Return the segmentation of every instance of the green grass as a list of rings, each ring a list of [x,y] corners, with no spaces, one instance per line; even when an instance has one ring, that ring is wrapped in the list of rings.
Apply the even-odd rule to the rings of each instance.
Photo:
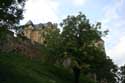
[[[51,64],[44,63],[40,60],[31,60],[25,57],[20,55],[21,54],[13,53],[0,53],[0,83],[73,83],[73,77],[71,73],[69,73],[69,71],[62,68],[63,67],[58,67]],[[88,81],[89,82],[83,82],[86,83],[93,83]],[[83,83],[82,79],[81,82],[79,83]],[[83,81],[84,79],[82,77]]]
[[[0,53],[0,83],[71,83],[72,79],[72,78],[71,74],[67,71],[63,69],[46,63],[46,64],[39,60],[31,60],[15,53]]]

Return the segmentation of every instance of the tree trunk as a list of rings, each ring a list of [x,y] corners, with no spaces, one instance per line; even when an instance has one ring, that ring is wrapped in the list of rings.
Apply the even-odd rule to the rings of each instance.
[[[80,71],[80,69],[76,67],[73,68],[74,78],[74,83],[79,83]]]

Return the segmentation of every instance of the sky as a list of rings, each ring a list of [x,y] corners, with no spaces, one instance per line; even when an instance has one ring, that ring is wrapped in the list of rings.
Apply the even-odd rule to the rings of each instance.
[[[60,23],[65,18],[69,15],[77,15],[80,11],[84,14],[85,14],[92,24],[94,24],[97,22],[101,22],[102,24],[102,30],[107,30],[108,28],[109,32],[108,35],[104,38],[103,38],[105,42],[105,48],[107,56],[111,56],[110,57],[116,64],[121,65],[125,64],[125,5],[125,0],[28,0],[26,3],[24,14],[24,18],[21,22],[21,24],[25,24],[26,22],[30,20],[35,24],[41,23],[45,23],[50,21],[56,23]]]

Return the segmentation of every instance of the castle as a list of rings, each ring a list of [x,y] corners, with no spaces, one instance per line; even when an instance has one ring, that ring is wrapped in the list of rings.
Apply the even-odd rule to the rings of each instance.
[[[40,44],[44,44],[42,45],[46,44],[46,41],[45,36],[49,33],[57,29],[57,24],[55,23],[52,24],[51,22],[46,23],[42,24],[44,23],[37,24],[33,24],[32,21],[28,21],[25,25],[23,25],[21,30],[19,30],[20,33],[18,34],[20,34],[25,37],[26,37],[32,41],[32,42],[36,42]],[[103,52],[104,50],[104,42],[100,37],[100,40],[95,43],[95,46],[101,48]]]
[[[46,44],[46,40],[45,37],[48,33],[57,29],[57,24],[53,24],[50,22],[46,23],[42,24],[44,23],[37,24],[33,24],[32,21],[29,21],[24,25],[21,27],[23,28],[18,31],[21,33],[18,33],[25,37],[31,40],[32,43],[36,42],[37,43],[44,45]],[[95,43],[95,46],[100,48],[104,53],[105,51],[104,46],[104,42],[100,37],[100,40]],[[64,66],[67,67],[71,64],[71,59],[72,58],[69,57],[65,58],[65,59],[63,63]]]
[[[56,29],[57,28],[57,24],[55,23],[51,24],[53,23],[50,22],[43,24],[42,23],[38,24],[33,24],[32,21],[28,21],[25,25],[23,25],[21,30],[19,30],[19,33],[22,33],[20,34],[26,37],[32,41],[32,42],[36,42],[41,44],[45,44],[46,40],[45,39],[45,35],[49,32],[47,31],[52,31]]]

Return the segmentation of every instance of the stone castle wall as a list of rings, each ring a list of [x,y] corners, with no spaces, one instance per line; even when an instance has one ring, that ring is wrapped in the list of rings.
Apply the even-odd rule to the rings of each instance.
[[[42,44],[44,44],[45,40],[45,36],[47,32],[47,28],[49,30],[55,30],[53,29],[57,28],[57,24],[53,24],[50,22],[49,22],[45,24],[39,24],[35,25],[30,21],[24,25],[23,28],[22,32],[20,33],[24,34],[22,35],[28,38],[29,40],[30,38],[32,42],[36,42]]]

